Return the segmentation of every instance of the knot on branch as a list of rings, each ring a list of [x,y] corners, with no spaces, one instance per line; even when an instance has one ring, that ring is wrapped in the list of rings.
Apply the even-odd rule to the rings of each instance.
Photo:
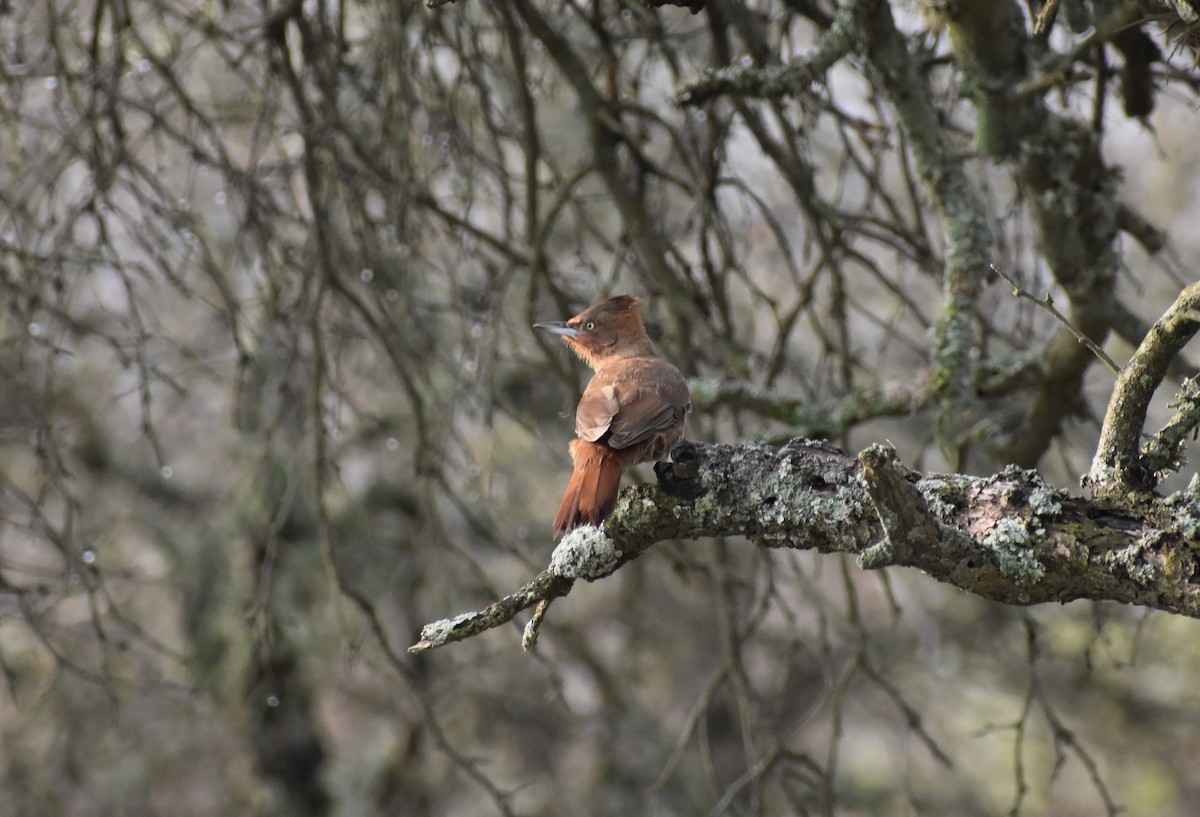
[[[707,489],[700,483],[701,467],[707,456],[708,448],[683,438],[672,451],[670,460],[657,462],[653,467],[661,489],[669,496],[685,500],[692,500],[701,495]]]
[[[878,515],[884,532],[883,540],[860,554],[859,563],[863,568],[872,569],[883,567],[897,562],[906,563],[911,561],[914,549],[922,546],[935,547],[941,537],[940,526],[930,513],[927,502],[915,486],[915,479],[898,462],[895,448],[891,445],[874,444],[860,453],[858,459],[862,466],[861,477]]]

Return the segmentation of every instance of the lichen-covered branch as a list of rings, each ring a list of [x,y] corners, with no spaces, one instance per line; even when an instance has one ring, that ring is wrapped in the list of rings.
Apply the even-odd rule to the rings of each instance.
[[[954,530],[941,526],[931,513],[927,502],[898,462],[894,446],[876,444],[860,453],[859,460],[862,465],[862,478],[883,528],[884,538],[860,555],[860,565],[872,569],[910,560],[914,549],[931,546]]]
[[[936,428],[940,444],[947,450],[958,449],[978,433],[982,415],[974,392],[976,355],[978,344],[973,310],[990,261],[992,238],[981,200],[965,172],[961,156],[950,149],[927,77],[920,71],[895,23],[890,6],[882,0],[865,0],[858,4],[856,19],[864,52],[909,137],[914,163],[936,209],[947,245],[943,284],[944,301],[933,337],[934,385],[938,408]]]
[[[1148,460],[1139,454],[1139,444],[1150,401],[1179,352],[1200,328],[1200,282],[1185,288],[1170,308],[1153,326],[1122,371],[1109,402],[1097,450],[1089,475],[1089,482],[1094,494],[1100,496],[1118,496],[1128,491],[1148,491],[1155,485],[1155,471],[1163,467],[1159,459]]]
[[[660,483],[626,489],[604,529],[582,528],[567,535],[556,550],[550,567],[519,592],[482,611],[427,625],[413,651],[423,651],[500,625],[540,600],[562,595],[577,578],[592,581],[608,576],[658,541],[740,535],[759,545],[856,554],[868,569],[891,565],[918,568],[934,579],[991,600],[1020,605],[1088,599],[1118,601],[1200,618],[1200,561],[1200,494],[1185,493],[1121,510],[1050,487],[1037,472],[1011,467],[991,477],[910,473],[899,464],[892,449],[874,445],[855,458],[827,443],[798,439],[778,448],[767,444],[715,445],[685,442],[676,447],[673,462],[656,465]]]
[[[515,592],[481,610],[431,623],[422,628],[420,641],[407,649],[411,653],[418,653],[456,641],[460,641],[511,621],[520,612],[537,604],[566,594],[572,586],[572,581],[546,570]]]
[[[1176,399],[1170,406],[1177,410],[1164,427],[1143,446],[1141,455],[1144,467],[1148,472],[1156,474],[1179,471],[1185,462],[1184,451],[1186,441],[1195,435],[1200,422],[1200,378],[1192,377],[1184,382]]]
[[[1038,64],[1020,5],[1012,0],[969,0],[939,8],[950,34],[951,46],[964,71],[965,85],[975,104],[975,141],[981,153],[1011,161],[1018,180],[1026,192],[1039,238],[1039,249],[1056,281],[1066,292],[1069,302],[1066,330],[1060,330],[1046,348],[1044,376],[1019,429],[1009,435],[997,435],[992,451],[1009,462],[1033,466],[1060,432],[1063,419],[1076,408],[1085,375],[1108,334],[1118,317],[1113,293],[1119,232],[1126,229],[1150,248],[1161,248],[1162,236],[1122,201],[1116,188],[1118,178],[1101,156],[1097,129],[1051,110],[1044,102],[1045,89],[1037,93],[1022,92],[1020,88],[1036,82],[1038,69],[1054,73],[1064,55],[1044,50]]]
[[[727,95],[766,98],[800,95],[811,92],[813,84],[822,80],[829,69],[851,51],[855,41],[854,15],[860,0],[852,0],[841,7],[829,27],[803,58],[794,59],[783,65],[765,66],[735,65],[706,69],[704,79],[683,88],[677,98],[681,104],[696,106],[703,105],[718,96]]]
[[[786,394],[745,381],[704,379],[693,379],[688,382],[695,407],[701,411],[721,406],[754,413],[786,424],[792,435],[828,438],[837,438],[858,424],[880,417],[908,416],[927,407],[931,401],[932,391],[928,377],[916,377],[904,382],[895,382],[863,388],[830,403],[816,403],[800,395]]]
[[[1036,120],[1039,108],[1011,92],[1027,75],[1029,64],[1025,18],[1018,4],[1012,0],[962,0],[940,8],[948,30],[952,47],[964,71],[967,91],[975,105],[975,143],[980,153],[994,157],[1014,156]]]

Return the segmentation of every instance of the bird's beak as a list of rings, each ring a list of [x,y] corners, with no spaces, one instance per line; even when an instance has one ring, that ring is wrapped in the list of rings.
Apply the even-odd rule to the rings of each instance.
[[[571,327],[565,322],[544,322],[533,324],[534,328],[570,338],[576,337],[579,333],[578,330]]]

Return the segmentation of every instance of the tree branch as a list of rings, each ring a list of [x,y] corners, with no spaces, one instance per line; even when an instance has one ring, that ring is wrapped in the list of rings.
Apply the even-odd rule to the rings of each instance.
[[[550,570],[546,570],[515,592],[479,611],[464,614],[451,619],[446,619],[428,624],[422,628],[420,641],[407,649],[409,653],[420,653],[432,648],[462,640],[511,621],[517,614],[527,608],[562,595],[566,595],[573,583],[557,575]]]
[[[1087,599],[1119,601],[1200,618],[1200,564],[1196,556],[1200,531],[1200,494],[1187,492],[1131,510],[1120,510],[1052,488],[1035,472],[1011,467],[991,477],[912,473],[900,466],[891,447],[873,446],[855,458],[827,443],[796,439],[779,448],[756,442],[733,446],[684,442],[675,448],[674,462],[656,465],[660,483],[627,488],[603,529],[585,527],[569,533],[558,546],[549,567],[518,592],[478,612],[426,625],[411,652],[419,652],[471,636],[511,620],[523,609],[565,593],[575,579],[593,581],[610,575],[660,540],[744,536],[758,545],[857,554],[866,569],[892,565],[918,568],[936,580],[992,600],[1019,605]]]
[[[1192,377],[1183,383],[1177,398],[1170,406],[1177,410],[1163,428],[1143,446],[1141,455],[1145,469],[1150,473],[1175,472],[1181,469],[1185,461],[1184,444],[1189,437],[1193,437],[1200,422],[1200,378]]]
[[[974,391],[976,354],[980,345],[974,319],[976,302],[989,263],[993,240],[981,199],[965,171],[962,158],[950,149],[939,113],[932,100],[936,98],[927,78],[919,69],[901,32],[896,27],[890,6],[881,0],[868,0],[855,5],[862,51],[874,70],[908,136],[915,166],[938,214],[947,245],[943,278],[943,307],[933,330],[934,386],[938,407],[935,430],[940,446],[948,453],[961,450],[981,427],[982,412]]]
[[[791,60],[787,64],[762,67],[747,65],[735,65],[706,69],[704,79],[683,87],[676,99],[682,105],[700,106],[719,96],[730,95],[763,98],[777,98],[787,96],[797,96],[811,92],[813,84],[822,81],[826,72],[852,50],[856,37],[856,31],[853,22],[859,0],[852,0],[841,7],[830,26],[804,57]]]
[[[688,384],[696,409],[701,411],[727,405],[739,411],[749,411],[785,424],[792,435],[827,438],[837,438],[858,424],[880,417],[909,416],[927,407],[932,399],[932,387],[928,376],[916,376],[905,382],[891,382],[863,388],[831,402],[817,404],[810,398],[797,394],[788,394],[747,381],[692,378]]]
[[[1120,368],[1103,349],[1070,322],[1069,318],[1056,308],[1049,292],[1040,299],[1023,288],[997,265],[992,264],[991,268],[995,273],[1012,287],[1013,296],[1019,298],[1025,298],[1048,312],[1084,346],[1088,349],[1114,374],[1120,374]]]
[[[1150,401],[1178,353],[1200,328],[1200,282],[1185,288],[1167,311],[1153,326],[1121,373],[1109,402],[1097,449],[1088,479],[1094,495],[1112,497],[1131,491],[1150,491],[1155,485],[1155,469],[1139,452],[1139,444]],[[1160,460],[1150,457],[1156,465]]]

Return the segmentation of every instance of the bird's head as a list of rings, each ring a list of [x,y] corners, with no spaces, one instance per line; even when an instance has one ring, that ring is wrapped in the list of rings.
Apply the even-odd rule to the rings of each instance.
[[[629,295],[618,295],[599,302],[566,321],[537,323],[534,328],[560,335],[566,345],[579,355],[594,370],[606,359],[653,355],[653,347],[642,322],[639,311],[639,299]]]

